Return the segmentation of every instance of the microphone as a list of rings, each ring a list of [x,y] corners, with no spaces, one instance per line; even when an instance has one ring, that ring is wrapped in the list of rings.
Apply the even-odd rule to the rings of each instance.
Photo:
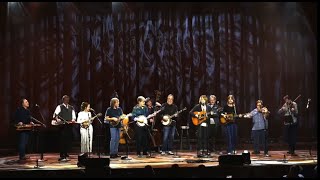
[[[39,105],[37,104],[34,105],[37,107],[39,107]]]
[[[94,112],[95,112],[95,110],[91,108],[89,109]]]
[[[217,101],[217,104],[219,104],[219,101]]]

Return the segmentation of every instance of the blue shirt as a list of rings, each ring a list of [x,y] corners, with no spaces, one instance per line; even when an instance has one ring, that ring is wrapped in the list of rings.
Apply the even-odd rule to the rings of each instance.
[[[257,108],[256,108],[250,112],[249,115],[251,118],[252,116],[253,124],[252,130],[259,130],[268,129],[268,121],[266,120],[261,112],[258,112]]]
[[[122,109],[120,108],[122,107],[117,107],[119,108],[115,109],[111,107],[109,107],[106,111],[105,116],[114,117],[119,118],[123,113]],[[121,127],[121,123],[118,124],[118,125],[113,128],[119,128]],[[109,123],[109,121],[106,122]]]
[[[134,118],[139,116],[142,115],[146,117],[149,115],[148,110],[148,108],[146,106],[140,107],[137,105],[133,108],[132,115],[133,120]]]

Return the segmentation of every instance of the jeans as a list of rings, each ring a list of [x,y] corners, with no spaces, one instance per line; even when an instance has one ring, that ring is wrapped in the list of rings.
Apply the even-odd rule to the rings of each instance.
[[[231,152],[235,151],[236,142],[237,138],[237,125],[234,123],[230,123],[225,126],[225,127],[227,142],[227,152],[229,153],[233,153]]]
[[[173,142],[175,133],[175,126],[164,126],[163,129],[163,138],[162,151],[164,152],[168,151],[172,151]]]
[[[254,152],[260,152],[260,145],[262,145],[264,150],[264,154],[267,154],[268,153],[267,144],[267,131],[265,130],[252,130],[253,142],[254,148]]]
[[[19,143],[18,147],[19,155],[19,159],[21,159],[25,157],[26,147],[27,146],[30,133],[31,132],[26,131],[22,131],[20,132],[19,133]]]
[[[118,154],[118,150],[120,137],[120,128],[110,128],[111,139],[110,142],[110,155],[116,155]]]

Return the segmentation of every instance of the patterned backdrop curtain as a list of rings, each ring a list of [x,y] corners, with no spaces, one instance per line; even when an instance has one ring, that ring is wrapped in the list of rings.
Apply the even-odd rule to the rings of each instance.
[[[155,89],[162,92],[160,103],[165,102],[167,94],[175,94],[175,102],[181,110],[184,106],[190,110],[198,101],[200,94],[216,95],[220,104],[225,105],[228,94],[234,94],[236,98],[237,112],[242,113],[248,112],[255,108],[256,99],[262,99],[271,112],[270,123],[270,137],[281,137],[283,128],[280,117],[275,113],[283,103],[282,97],[288,93],[293,99],[301,93],[297,102],[302,113],[299,133],[299,137],[316,137],[316,108],[310,105],[309,114],[305,109],[307,98],[315,100],[317,95],[316,70],[316,47],[315,38],[310,31],[306,31],[301,28],[291,30],[282,20],[271,19],[267,20],[239,10],[213,10],[201,13],[191,13],[187,11],[160,10],[156,11],[140,10],[98,15],[83,15],[68,3],[57,3],[57,14],[30,21],[15,23],[13,19],[2,19],[6,24],[1,30],[1,69],[2,95],[0,112],[3,116],[1,122],[1,136],[8,136],[9,123],[21,97],[26,97],[30,102],[32,111],[36,114],[41,111],[47,124],[49,124],[56,105],[61,103],[61,97],[66,94],[71,96],[71,103],[79,113],[81,101],[88,101],[95,110],[104,113],[108,106],[112,95],[116,90],[120,99],[120,105],[126,114],[131,112],[138,95],[155,97]],[[246,138],[250,137],[251,121],[244,119],[239,124],[239,136]],[[187,124],[189,117],[186,113],[182,115],[180,126]],[[40,109],[33,107],[36,103],[40,105]]]

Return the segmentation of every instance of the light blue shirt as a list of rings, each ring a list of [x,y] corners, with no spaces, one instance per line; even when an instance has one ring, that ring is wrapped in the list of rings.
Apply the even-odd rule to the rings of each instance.
[[[253,130],[259,130],[268,129],[268,121],[266,120],[261,112],[258,112],[257,108],[256,108],[253,110],[249,113],[248,112],[249,117],[252,117],[253,123],[252,131]]]

